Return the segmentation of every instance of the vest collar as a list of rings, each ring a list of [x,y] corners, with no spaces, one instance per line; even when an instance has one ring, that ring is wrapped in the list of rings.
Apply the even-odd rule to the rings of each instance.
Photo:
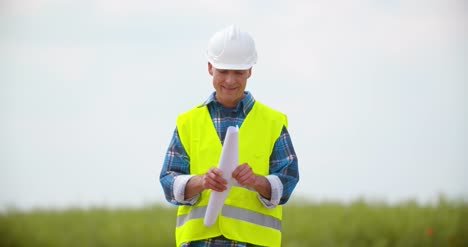
[[[249,91],[245,91],[244,93],[245,95],[244,99],[240,101],[236,107],[236,109],[237,109],[241,108],[246,116],[251,110],[254,104],[255,100],[251,93]],[[204,103],[198,106],[198,108],[200,108],[208,105],[212,105],[221,104],[215,99],[216,92],[213,92]],[[217,108],[220,106],[214,106]]]

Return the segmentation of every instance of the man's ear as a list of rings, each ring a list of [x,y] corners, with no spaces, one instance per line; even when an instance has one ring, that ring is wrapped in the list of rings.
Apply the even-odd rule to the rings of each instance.
[[[211,63],[209,61],[208,64],[208,71],[211,76],[213,76],[213,67]]]
[[[252,69],[251,67],[248,71],[248,78],[250,78],[252,74]]]

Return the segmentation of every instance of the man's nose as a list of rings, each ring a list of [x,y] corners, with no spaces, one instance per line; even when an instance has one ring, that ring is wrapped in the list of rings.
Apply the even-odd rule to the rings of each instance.
[[[232,74],[228,74],[226,77],[225,82],[229,84],[234,83],[235,81],[235,76]]]

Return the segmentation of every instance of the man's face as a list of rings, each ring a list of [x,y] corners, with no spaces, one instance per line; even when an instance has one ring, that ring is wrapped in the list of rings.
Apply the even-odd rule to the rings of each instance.
[[[251,68],[246,70],[231,70],[217,69],[213,67],[209,62],[208,64],[208,69],[209,73],[213,76],[213,85],[216,91],[216,98],[218,102],[227,107],[234,107],[245,97],[244,95],[245,87],[246,89],[247,80],[251,75]]]

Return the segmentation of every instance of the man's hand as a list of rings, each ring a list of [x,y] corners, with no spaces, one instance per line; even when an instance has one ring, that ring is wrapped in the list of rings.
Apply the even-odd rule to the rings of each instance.
[[[243,163],[245,164],[240,165],[233,171],[232,176],[235,180],[236,179],[239,184],[243,186],[253,187],[256,180],[256,177],[251,168],[247,163]]]
[[[218,192],[222,192],[227,189],[227,182],[223,177],[222,171],[220,169],[216,168],[211,168],[203,177],[202,184],[203,182],[203,189],[211,189]]]
[[[271,199],[271,186],[268,180],[263,176],[258,176],[254,174],[251,167],[247,163],[243,163],[245,164],[240,165],[233,171],[232,176],[240,185],[249,187],[253,189],[259,193],[263,197],[267,199]]]
[[[190,179],[187,184],[185,188],[185,200],[191,198],[200,193],[204,190],[209,189],[216,191],[221,192],[227,189],[227,182],[222,176],[222,171],[217,168],[211,168],[206,174],[195,176]]]

